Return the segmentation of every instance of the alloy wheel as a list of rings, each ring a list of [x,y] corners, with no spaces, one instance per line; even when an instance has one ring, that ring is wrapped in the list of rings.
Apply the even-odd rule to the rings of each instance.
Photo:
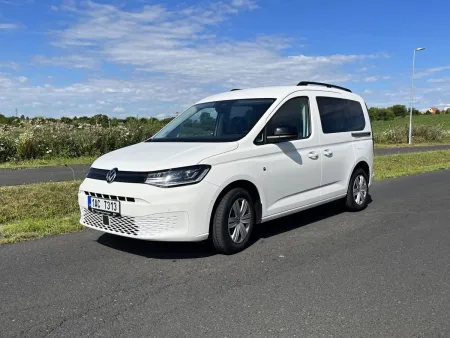
[[[364,203],[367,195],[367,183],[363,175],[358,175],[355,179],[353,185],[353,194],[354,200],[356,204],[361,205]]]
[[[233,204],[229,213],[228,220],[228,230],[230,237],[233,242],[238,244],[244,241],[248,235],[251,224],[251,209],[247,200],[243,198],[238,198]]]

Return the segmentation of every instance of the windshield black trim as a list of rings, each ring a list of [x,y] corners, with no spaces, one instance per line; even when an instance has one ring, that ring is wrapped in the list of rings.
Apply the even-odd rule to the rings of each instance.
[[[230,139],[231,138],[202,138],[198,137],[194,138],[169,138],[153,139],[149,139],[144,142],[152,142],[156,143],[161,142],[159,143],[166,142],[176,142],[197,143],[216,143],[231,142],[235,142],[239,140],[246,135],[243,135],[242,137]]]

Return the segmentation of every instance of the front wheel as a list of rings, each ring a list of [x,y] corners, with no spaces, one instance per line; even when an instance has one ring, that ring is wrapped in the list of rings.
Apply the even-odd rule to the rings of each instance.
[[[212,229],[212,241],[215,248],[218,252],[225,254],[232,254],[240,251],[247,247],[255,222],[255,214],[253,201],[250,194],[244,188],[234,188],[225,194],[220,201],[216,209],[213,220]]]
[[[369,192],[368,181],[368,176],[366,172],[362,169],[358,168],[353,173],[349,183],[347,195],[346,200],[346,208],[350,211],[359,211],[365,209],[368,203],[368,196]]]

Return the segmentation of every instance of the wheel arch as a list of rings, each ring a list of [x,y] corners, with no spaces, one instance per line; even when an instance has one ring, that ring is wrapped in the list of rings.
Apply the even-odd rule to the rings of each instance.
[[[370,167],[367,161],[363,160],[361,160],[357,163],[356,163],[355,167],[354,167],[350,176],[351,177],[355,171],[356,170],[360,168],[364,170],[366,173],[368,178],[370,179]]]
[[[237,187],[242,188],[248,191],[251,196],[253,200],[256,220],[255,221],[256,224],[261,223],[262,215],[262,203],[260,191],[254,183],[248,180],[244,179],[239,179],[228,184],[222,189],[218,195],[215,200],[210,214],[209,225],[209,231],[211,234],[211,229],[216,209],[221,200],[224,195],[232,189]]]

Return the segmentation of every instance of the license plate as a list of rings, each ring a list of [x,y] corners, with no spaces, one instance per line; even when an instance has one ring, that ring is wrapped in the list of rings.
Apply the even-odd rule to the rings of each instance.
[[[120,214],[120,201],[117,201],[88,196],[88,209],[91,211],[97,212],[114,216],[119,216]]]

